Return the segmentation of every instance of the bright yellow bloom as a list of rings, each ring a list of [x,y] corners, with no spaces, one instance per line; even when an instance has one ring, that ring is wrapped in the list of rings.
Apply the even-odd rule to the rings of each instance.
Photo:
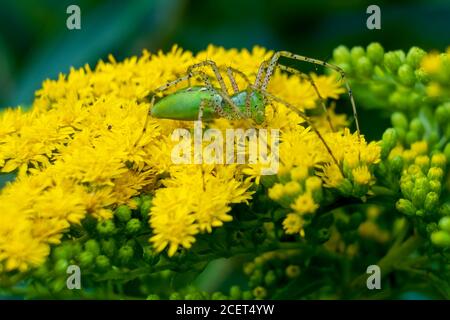
[[[423,57],[421,63],[421,68],[426,72],[431,74],[436,73],[440,70],[441,65],[441,61],[440,54],[437,52],[431,52]]]
[[[299,196],[291,206],[291,208],[300,214],[313,213],[316,211],[319,206],[315,203],[311,193],[306,193],[304,194]]]
[[[303,226],[303,221],[301,217],[298,214],[294,213],[289,213],[283,222],[283,227],[287,235],[288,234],[296,234],[300,232],[302,230]]]
[[[360,185],[367,185],[371,182],[372,176],[367,166],[363,165],[365,166],[361,166],[354,169],[352,171],[353,178],[356,183]]]

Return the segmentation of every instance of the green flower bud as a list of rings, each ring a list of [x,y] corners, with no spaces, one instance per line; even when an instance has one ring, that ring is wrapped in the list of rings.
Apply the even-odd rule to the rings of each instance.
[[[335,63],[349,63],[351,58],[349,49],[345,46],[343,45],[341,45],[339,46],[333,50],[333,59]]]
[[[447,159],[443,153],[434,153],[431,159],[431,163],[432,167],[438,167],[444,170],[446,166],[447,160]]]
[[[298,277],[300,274],[300,270],[299,266],[295,265],[290,265],[286,268],[285,272],[287,277],[291,279]]]
[[[87,267],[91,266],[94,260],[95,256],[89,251],[85,251],[81,253],[80,254],[78,258],[81,267]]]
[[[203,297],[201,293],[197,291],[196,291],[194,292],[193,292],[186,294],[185,299],[186,300],[203,300]]]
[[[91,239],[87,241],[84,246],[86,251],[88,251],[92,253],[94,257],[100,254],[100,247],[98,242],[94,239]]]
[[[277,280],[277,276],[274,270],[269,270],[266,274],[264,278],[264,282],[267,287],[271,287],[275,285],[276,284],[278,279]]]
[[[422,69],[416,69],[414,73],[417,80],[422,83],[425,84],[429,82],[430,78],[429,74],[427,73]]]
[[[61,275],[66,274],[67,269],[69,265],[68,261],[64,259],[59,259],[55,264],[54,269],[56,273]]]
[[[431,241],[436,245],[442,247],[450,247],[450,233],[449,233],[445,231],[438,231],[431,234]]]
[[[401,83],[407,86],[412,86],[415,82],[416,81],[414,72],[410,65],[406,64],[404,64],[400,66],[398,70],[398,76]]]
[[[431,167],[428,171],[427,177],[429,178],[427,179],[440,181],[443,179],[444,175],[444,173],[442,169],[438,167]]]
[[[116,249],[116,244],[114,239],[113,238],[109,238],[101,241],[101,248],[103,253],[109,257],[110,257],[114,256]]]
[[[251,262],[244,264],[243,270],[245,274],[249,276],[250,275],[252,274],[255,269],[255,264]]]
[[[402,213],[408,216],[410,216],[415,215],[416,211],[416,209],[412,203],[412,202],[406,199],[399,199],[396,203],[396,209]]]
[[[440,181],[435,180],[431,180],[430,182],[429,180],[430,191],[434,192],[439,195],[440,194],[442,190],[442,186]]]
[[[395,156],[395,157],[389,160],[389,164],[392,171],[396,173],[400,173],[402,171],[403,167],[403,158],[400,156]]]
[[[96,228],[100,235],[105,236],[110,236],[115,234],[116,232],[117,231],[114,223],[113,220],[104,220],[99,222],[98,222]]]
[[[405,139],[408,144],[410,145],[419,140],[419,135],[414,131],[409,131],[406,135]]]
[[[377,42],[373,42],[367,46],[367,55],[370,60],[375,64],[378,64],[383,62],[384,56],[384,50],[382,46]]]
[[[123,245],[119,250],[119,259],[124,263],[126,263],[130,261],[134,254],[134,250],[131,246],[127,245]]]
[[[51,284],[51,291],[55,293],[62,291],[65,287],[66,289],[66,280],[63,278],[56,278]]]
[[[253,295],[254,295],[256,299],[262,299],[266,298],[267,294],[267,290],[263,287],[261,286],[257,286],[253,291]]]
[[[406,130],[408,129],[408,120],[404,113],[400,112],[394,112],[391,116],[391,121],[392,125],[396,128],[400,128]]]
[[[251,276],[249,280],[249,284],[251,287],[255,287],[262,284],[263,280],[263,274],[261,270],[257,269],[256,269]]]
[[[212,300],[229,300],[226,298],[228,297],[223,294],[224,293],[218,292],[214,292],[211,297]]]
[[[179,292],[175,292],[171,294],[170,293],[169,300],[181,300],[183,299],[180,293]]]
[[[441,218],[439,222],[439,227],[443,230],[449,233],[450,233],[450,217],[448,216]]]
[[[357,65],[357,63],[358,59],[364,56],[365,56],[365,52],[363,47],[359,46],[356,46],[352,48],[350,52],[351,56],[352,62],[353,65]]]
[[[146,300],[161,300],[159,296],[160,295],[155,294],[151,294],[147,296]]]
[[[132,219],[128,221],[125,229],[127,234],[132,234],[130,235],[136,234],[139,232],[142,226],[141,221],[135,218]]]
[[[442,124],[446,124],[449,121],[450,117],[450,103],[446,103],[438,106],[435,111],[435,118],[438,123],[442,125]]]
[[[439,204],[439,195],[434,192],[429,192],[426,196],[424,203],[424,208],[427,212],[431,212],[436,210]]]
[[[420,48],[418,47],[411,47],[406,57],[406,62],[414,69],[418,68],[422,59],[426,54],[426,52]]]
[[[59,246],[54,248],[52,253],[52,257],[56,260],[65,259],[70,259],[72,255],[72,251],[69,245],[63,244]]]
[[[230,298],[233,300],[238,300],[242,298],[242,292],[240,287],[238,286],[232,286],[230,289]]]
[[[413,132],[414,131],[420,136],[424,134],[424,127],[420,119],[419,118],[415,118],[411,120],[410,124],[410,128]]]
[[[412,194],[414,187],[414,183],[410,180],[405,180],[407,181],[403,181],[400,183],[400,187],[403,195],[408,198],[412,198]]]
[[[423,173],[427,172],[429,170],[430,162],[430,158],[426,155],[419,155],[421,156],[417,156],[414,160],[415,164],[419,167]]]
[[[372,63],[368,57],[362,56],[357,60],[356,67],[356,71],[358,74],[359,75],[365,77],[369,77],[371,76],[373,71],[373,67]]]
[[[353,191],[353,186],[350,180],[346,178],[344,179],[343,179],[337,188],[344,196],[348,196],[352,195]]]
[[[384,58],[384,64],[387,69],[392,73],[396,73],[402,62],[398,54],[395,52],[390,51],[390,52],[385,53]]]
[[[254,297],[251,291],[247,290],[249,291],[244,291],[242,294],[242,299],[245,300],[250,300],[254,298]]]
[[[351,64],[349,63],[337,63],[336,65],[342,69],[346,74],[348,74],[352,73],[353,70]],[[265,175],[264,177],[266,177]]]
[[[132,213],[131,209],[127,206],[125,205],[121,205],[115,210],[115,214],[119,221],[124,222],[126,222],[131,219]]]
[[[144,200],[141,205],[140,207],[140,211],[141,215],[144,220],[148,219],[149,214],[152,204],[151,200]]]
[[[424,210],[420,209],[416,211],[416,215],[420,217],[423,217],[425,214]]]
[[[450,216],[450,203],[447,202],[447,203],[442,204],[440,208],[439,209],[439,214],[443,216]]]
[[[101,270],[107,270],[110,266],[110,262],[109,258],[104,255],[100,255],[96,257],[95,262],[97,267]]]
[[[396,145],[397,141],[397,133],[395,129],[391,128],[388,128],[383,134],[381,148],[381,154],[382,158],[386,158],[391,150]]]

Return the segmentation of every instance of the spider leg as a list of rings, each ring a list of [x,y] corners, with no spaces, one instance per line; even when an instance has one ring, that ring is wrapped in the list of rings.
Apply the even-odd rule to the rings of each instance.
[[[299,61],[311,63],[317,65],[321,65],[328,68],[338,72],[345,84],[352,107],[353,114],[355,121],[358,137],[360,137],[360,130],[356,107],[356,106],[350,86],[343,69],[333,64],[328,63],[324,61],[319,60],[300,55],[295,54],[285,51],[279,51],[274,54],[270,60],[269,65],[266,72],[261,89],[266,90],[267,87],[275,68],[279,62],[279,58],[282,57]]]

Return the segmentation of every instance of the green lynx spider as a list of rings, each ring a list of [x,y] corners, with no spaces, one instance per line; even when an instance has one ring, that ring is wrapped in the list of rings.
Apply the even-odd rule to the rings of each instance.
[[[270,59],[261,63],[258,69],[255,82],[251,84],[247,76],[237,69],[230,67],[225,68],[234,92],[230,95],[219,68],[214,61],[207,60],[191,65],[187,70],[186,74],[154,90],[151,102],[151,115],[156,118],[180,120],[210,120],[216,118],[225,117],[231,119],[252,119],[255,123],[260,124],[264,122],[265,106],[271,100],[281,103],[301,116],[324,144],[336,164],[338,163],[324,139],[305,113],[291,104],[267,92],[267,88],[276,68],[298,75],[311,83],[327,116],[329,126],[333,129],[324,101],[313,79],[308,75],[290,67],[283,65],[278,61],[280,57],[306,62],[327,67],[338,72],[344,81],[351,103],[358,136],[360,135],[359,124],[353,95],[344,71],[338,66],[319,60],[295,54],[285,51],[278,51]],[[156,95],[183,81],[189,81],[189,86],[166,96],[155,103]],[[209,76],[198,69],[204,67],[210,67],[214,73],[215,77],[220,85],[220,89],[212,86]],[[240,90],[234,77],[234,73],[240,75],[247,84],[247,88]],[[204,86],[190,86],[190,79],[194,77],[200,77]]]

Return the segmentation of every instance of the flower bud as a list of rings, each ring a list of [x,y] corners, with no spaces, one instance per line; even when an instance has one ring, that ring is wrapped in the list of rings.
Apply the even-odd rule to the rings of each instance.
[[[387,69],[392,73],[396,73],[402,62],[398,54],[395,52],[390,51],[390,52],[385,53],[384,58],[384,64]]]
[[[391,128],[389,128],[384,132],[382,137],[381,152],[381,156],[382,158],[386,158],[391,150],[396,145],[397,141],[397,133],[395,129]]]
[[[84,246],[85,246],[85,250],[92,253],[94,256],[94,257],[100,254],[100,247],[98,242],[94,239],[91,239],[87,241]]]
[[[407,54],[406,58],[406,62],[414,69],[418,68],[422,59],[426,54],[426,52],[420,48],[418,47],[411,47]]]
[[[99,221],[96,228],[100,235],[105,236],[110,236],[115,234],[116,232],[117,231],[114,223],[113,220],[102,220],[104,221]]]
[[[391,121],[392,125],[396,128],[400,128],[406,130],[408,129],[408,120],[404,113],[400,112],[394,112],[391,116]]]
[[[427,212],[431,212],[436,210],[439,204],[439,195],[434,192],[429,192],[426,196],[424,203],[424,208]]]
[[[371,76],[373,71],[373,67],[372,63],[368,57],[362,56],[357,60],[356,67],[356,72],[360,75],[364,77],[369,77]]]
[[[120,205],[115,211],[115,214],[119,221],[124,222],[128,222],[126,221],[130,220],[132,214],[131,210],[128,206],[124,205]]]
[[[102,240],[101,243],[101,249],[103,253],[109,257],[115,256],[114,255],[116,250],[116,246],[114,238],[107,238],[109,239]]]
[[[405,180],[400,183],[400,187],[403,195],[408,198],[412,198],[412,193],[414,188],[414,184],[412,180]]]
[[[435,113],[435,117],[436,121],[440,124],[444,124],[448,122],[450,119],[450,103],[446,103],[441,105],[440,105],[436,108]]]
[[[449,233],[450,233],[450,217],[448,216],[441,218],[439,222],[439,227],[443,230]]]
[[[69,265],[68,261],[64,259],[58,259],[55,264],[54,269],[56,273],[61,275],[66,274],[67,269]]]
[[[444,153],[447,159],[450,159],[450,143],[447,143],[444,149]]]
[[[356,46],[351,49],[350,53],[353,65],[357,65],[358,59],[364,56],[365,56],[365,52],[363,47],[359,46]]]
[[[353,190],[353,186],[351,182],[346,178],[342,180],[337,188],[343,195],[348,196],[348,195],[352,195]]]
[[[87,267],[91,266],[95,258],[91,251],[84,251],[79,255],[78,260],[79,262],[81,267]]]
[[[427,177],[429,178],[427,179],[441,181],[444,176],[444,173],[442,169],[438,167],[431,167],[428,171]]]
[[[264,282],[267,287],[271,287],[275,285],[276,284],[278,279],[277,280],[277,276],[274,270],[269,270],[266,274],[264,278]]]
[[[398,76],[401,83],[407,86],[412,86],[415,82],[416,81],[414,72],[410,65],[406,64],[404,64],[400,66],[398,70]]]
[[[415,215],[416,211],[416,209],[412,203],[412,202],[406,199],[399,199],[396,203],[396,209],[402,213],[408,216],[410,216]]]
[[[367,55],[370,60],[375,64],[378,64],[382,62],[384,58],[384,50],[382,46],[377,42],[373,42],[367,46]]]
[[[427,172],[429,169],[430,162],[430,158],[426,155],[420,155],[422,156],[417,156],[415,159],[415,164],[420,168],[423,173]]]
[[[333,50],[333,58],[334,62],[338,64],[343,63],[349,63],[351,58],[349,49],[345,46],[343,45],[341,45],[339,46]]]
[[[287,277],[291,279],[298,277],[300,274],[300,270],[299,266],[295,265],[290,265],[286,268],[285,272]]]
[[[253,290],[253,294],[256,299],[262,299],[266,298],[267,294],[267,290],[263,287],[262,286],[258,286]]]
[[[430,191],[432,191],[439,195],[440,194],[442,190],[442,186],[440,181],[435,180],[431,180],[430,182],[429,180]]]
[[[97,267],[101,270],[107,270],[110,266],[110,262],[109,258],[104,255],[100,255],[96,257],[95,262]]]
[[[438,167],[442,169],[445,169],[447,161],[447,160],[446,156],[442,153],[437,153],[433,155],[431,159],[431,163],[432,167]]]
[[[119,250],[118,258],[124,263],[126,263],[130,261],[134,254],[134,250],[131,246],[127,245],[123,245]]]
[[[174,292],[170,294],[169,299],[170,300],[182,300],[183,298],[179,292]]]
[[[421,120],[419,118],[415,118],[411,120],[410,124],[410,128],[413,132],[414,131],[420,136],[424,134],[424,127]]]
[[[440,230],[442,231],[437,231],[431,234],[431,241],[436,245],[442,247],[450,247],[450,233]]]
[[[230,288],[230,298],[233,300],[238,300],[242,298],[242,292],[240,287],[235,285]]]
[[[134,218],[128,221],[125,229],[126,233],[131,235],[136,234],[139,232],[142,226],[141,221],[138,219]]]
[[[395,157],[389,160],[389,164],[392,171],[396,173],[400,173],[402,171],[403,167],[403,158],[400,156],[395,156]]]
[[[143,200],[141,205],[140,208],[140,212],[143,219],[145,220],[148,218],[151,206],[152,206],[152,202],[151,199],[145,199],[147,200]]]
[[[419,140],[419,136],[417,132],[413,131],[408,131],[405,138],[407,144],[411,144],[410,145]]]
[[[159,296],[160,295],[155,294],[151,294],[147,296],[146,300],[161,300]]]
[[[250,300],[254,298],[252,292],[248,290],[246,292],[245,290],[242,294],[242,299],[245,300]]]

